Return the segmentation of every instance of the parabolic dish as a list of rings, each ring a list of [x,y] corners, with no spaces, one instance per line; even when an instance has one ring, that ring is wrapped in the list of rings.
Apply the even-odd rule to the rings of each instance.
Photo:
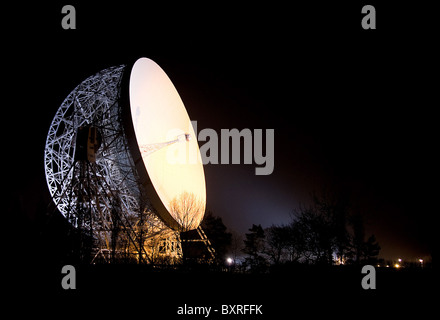
[[[186,109],[175,87],[164,71],[153,61],[147,58],[140,58],[134,64],[131,71],[129,81],[129,102],[132,128],[135,136],[135,143],[130,143],[131,150],[136,149],[133,157],[148,198],[159,216],[163,220],[173,229],[190,230],[198,227],[204,215],[206,204],[206,192],[204,171],[196,136]]]

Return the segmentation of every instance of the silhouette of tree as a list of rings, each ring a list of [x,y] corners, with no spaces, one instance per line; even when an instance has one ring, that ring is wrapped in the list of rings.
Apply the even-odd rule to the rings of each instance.
[[[299,212],[299,216],[296,222],[297,226],[299,229],[303,238],[304,244],[304,249],[303,253],[305,262],[311,262],[323,264],[327,264],[332,261],[333,243],[332,232],[329,217],[325,215],[314,207],[307,207],[309,208],[304,208]]]
[[[312,200],[317,211],[323,218],[325,226],[322,226],[327,235],[326,252],[327,263],[332,264],[332,256],[334,252],[340,261],[345,260],[350,250],[350,236],[347,227],[348,223],[349,205],[348,197],[342,194],[336,195],[328,192],[324,190],[320,195],[314,195]]]
[[[244,244],[243,238],[241,234],[233,230],[232,229],[231,236],[232,234],[230,249],[230,253],[232,256],[234,264],[233,263],[233,268],[234,270],[237,266],[237,258],[239,254],[239,252],[241,252],[243,248],[243,242]]]
[[[278,264],[289,259],[289,251],[291,243],[291,231],[289,227],[284,225],[282,226],[272,226],[265,229],[266,241],[265,249],[264,249],[270,260],[274,264]]]
[[[306,251],[307,245],[305,238],[297,219],[293,218],[290,224],[285,228],[288,228],[289,232],[288,246],[289,262],[299,262],[305,258]]]
[[[321,195],[313,195],[313,201],[311,205],[307,206],[302,206],[295,212],[290,227],[296,232],[295,241],[298,243],[294,246],[302,261],[323,264],[332,264],[334,255],[341,262],[349,260],[354,255],[357,261],[377,258],[380,247],[373,236],[366,243],[364,239],[365,235],[363,223],[360,215],[350,215],[350,208],[348,198],[344,195],[338,196],[323,192]],[[349,233],[348,225],[352,226],[353,234]]]
[[[221,218],[214,216],[211,211],[207,211],[201,224],[204,231],[211,243],[215,251],[216,255],[216,259],[218,263],[223,263],[225,259],[226,252],[231,244],[232,234],[226,231],[227,229],[223,222]]]
[[[263,229],[261,225],[257,225],[253,224],[252,228],[249,229],[250,233],[245,233],[244,247],[242,251],[248,255],[245,259],[245,264],[251,272],[258,273],[266,271],[267,267],[267,262],[264,256],[265,246],[265,234]]]
[[[263,270],[266,265],[266,258],[274,265],[286,262],[297,262],[332,265],[335,258],[341,263],[351,262],[354,255],[356,263],[363,262],[375,263],[380,250],[380,247],[373,234],[365,242],[365,232],[362,217],[358,214],[351,214],[348,197],[325,193],[318,195],[313,195],[312,202],[309,206],[301,206],[295,210],[291,221],[288,225],[272,226],[263,230],[260,225],[253,225],[249,233],[245,234],[246,238],[244,242],[245,246],[243,250],[247,255],[245,262],[251,271]]]
[[[364,261],[369,264],[373,264],[377,262],[379,253],[381,248],[373,234],[367,240],[364,244],[364,248],[363,255]]]
[[[350,217],[350,222],[353,230],[352,245],[353,254],[354,254],[355,263],[359,263],[363,256],[363,251],[365,235],[365,230],[362,217],[360,214],[355,214]]]
[[[353,233],[351,245],[353,253],[355,263],[376,263],[381,248],[373,234],[365,241],[365,229],[362,216],[359,214],[353,214],[350,218],[350,223],[353,229]]]

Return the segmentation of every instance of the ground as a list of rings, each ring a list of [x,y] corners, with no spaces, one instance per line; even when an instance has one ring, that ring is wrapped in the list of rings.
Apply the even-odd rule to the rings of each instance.
[[[35,314],[62,316],[63,314],[83,316],[89,314],[101,317],[119,314],[125,317],[140,316],[146,319],[159,319],[150,315],[157,315],[164,319],[201,319],[206,315],[177,315],[178,307],[209,307],[213,310],[207,318],[214,319],[223,319],[230,317],[237,319],[260,319],[303,318],[306,314],[312,317],[321,316],[337,317],[368,316],[382,317],[386,315],[427,314],[433,309],[432,295],[434,291],[433,271],[429,269],[394,270],[383,268],[376,268],[376,290],[363,290],[361,284],[362,278],[361,267],[342,267],[338,266],[327,268],[301,266],[275,270],[267,274],[245,274],[205,270],[201,269],[189,271],[157,271],[146,266],[132,265],[88,265],[76,267],[76,290],[64,290],[61,286],[61,280],[65,275],[61,274],[61,266],[41,269],[36,277],[29,273],[21,286],[15,286],[16,292],[21,299],[26,298],[28,305]],[[238,305],[251,305],[260,306],[261,314],[221,314],[222,305],[229,305],[236,313]],[[29,310],[25,308],[16,311],[23,312]]]

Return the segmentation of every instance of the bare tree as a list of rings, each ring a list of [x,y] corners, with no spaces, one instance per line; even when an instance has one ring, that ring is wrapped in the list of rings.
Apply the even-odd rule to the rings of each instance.
[[[353,252],[355,259],[354,263],[363,263],[367,262],[372,264],[376,262],[380,251],[380,246],[376,240],[375,236],[371,235],[365,242],[365,229],[363,219],[360,214],[355,214],[350,217],[350,222],[352,226],[353,230],[352,242],[351,247],[352,245]]]
[[[314,206],[319,216],[321,216],[326,226],[322,229],[327,232],[328,240],[327,263],[332,263],[332,258],[331,254],[334,253],[338,258],[341,261],[345,260],[349,254],[350,244],[350,236],[347,229],[349,212],[350,210],[349,198],[347,194],[338,194],[330,192],[324,189],[320,194],[313,194],[313,200]]]
[[[234,269],[237,263],[237,258],[240,252],[242,251],[243,247],[243,238],[241,234],[233,230],[231,233],[232,234],[230,250],[233,258],[234,267]]]
[[[266,253],[273,264],[278,264],[287,260],[289,254],[290,234],[288,226],[277,226],[273,225],[270,227],[265,229],[266,241],[264,251]]]
[[[171,213],[179,225],[178,233],[180,233],[180,237],[182,249],[182,261],[185,265],[187,261],[187,254],[184,252],[189,249],[189,244],[188,231],[196,229],[199,225],[200,221],[203,216],[205,208],[204,203],[199,199],[192,193],[184,192],[170,202],[170,209]]]
[[[267,262],[265,252],[265,234],[264,230],[261,225],[257,225],[253,224],[249,230],[250,232],[245,234],[244,244],[244,248],[242,250],[247,256],[244,263],[249,268],[250,272],[257,273],[265,272],[267,268]]]
[[[175,197],[170,203],[170,209],[173,216],[180,226],[179,229],[180,232],[186,232],[197,228],[199,224],[204,213],[205,207],[203,203],[197,196],[192,193],[184,192],[178,196],[180,197]]]

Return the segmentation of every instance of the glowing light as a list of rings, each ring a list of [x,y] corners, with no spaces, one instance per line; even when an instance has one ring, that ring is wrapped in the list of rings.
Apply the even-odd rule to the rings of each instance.
[[[227,264],[232,265],[232,263],[235,261],[230,257],[229,256],[226,260]]]
[[[394,266],[396,269],[400,268],[400,265],[396,263]]]

